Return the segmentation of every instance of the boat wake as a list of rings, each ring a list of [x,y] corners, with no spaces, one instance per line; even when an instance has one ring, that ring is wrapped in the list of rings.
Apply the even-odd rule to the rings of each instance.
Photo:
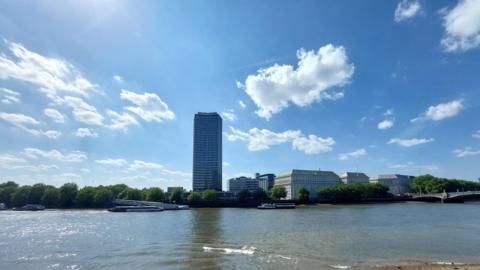
[[[237,254],[252,255],[256,252],[256,248],[252,246],[252,247],[245,246],[240,249],[228,248],[221,248],[204,246],[203,249],[206,252],[221,252],[225,254]]]
[[[339,269],[350,269],[351,267],[352,266],[344,265],[331,265],[332,268]]]

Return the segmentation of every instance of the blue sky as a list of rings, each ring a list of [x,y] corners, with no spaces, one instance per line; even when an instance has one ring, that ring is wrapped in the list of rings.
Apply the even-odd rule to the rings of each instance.
[[[57,185],[70,180],[82,185],[125,183],[136,187],[155,186],[191,186],[193,114],[200,111],[222,113],[224,130],[223,144],[224,180],[237,175],[272,172],[279,173],[293,168],[364,172],[371,176],[384,173],[428,174],[476,180],[480,175],[480,0],[463,1],[36,1],[0,1],[0,181],[14,180],[22,184],[41,182]]]

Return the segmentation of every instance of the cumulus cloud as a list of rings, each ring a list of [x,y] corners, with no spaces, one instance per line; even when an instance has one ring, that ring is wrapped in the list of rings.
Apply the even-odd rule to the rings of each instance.
[[[144,94],[140,94],[130,91],[122,89],[120,95],[122,100],[127,100],[136,105],[136,107],[132,106],[125,107],[125,109],[130,111],[136,114],[143,119],[148,122],[154,121],[161,122],[165,120],[173,120],[175,116],[174,112],[170,110],[168,106],[159,96],[154,93],[150,93],[146,92]]]
[[[125,132],[128,130],[128,126],[133,125],[138,125],[137,121],[134,117],[127,113],[124,113],[120,114],[116,112],[111,110],[107,110],[106,112],[109,117],[110,117],[111,123],[106,126],[108,128],[112,130],[120,130]]]
[[[302,151],[306,154],[315,154],[324,153],[332,150],[331,146],[336,142],[331,138],[322,138],[314,135],[304,136],[300,130],[289,130],[277,133],[266,129],[253,128],[246,132],[230,127],[231,133],[225,133],[225,135],[229,141],[242,141],[247,142],[247,146],[250,151],[256,151],[267,150],[272,146],[291,142],[294,150]]]
[[[0,112],[0,119],[1,119],[35,136],[44,136],[50,139],[56,139],[60,137],[62,133],[58,131],[54,130],[50,130],[44,131],[40,129],[31,128],[31,126],[36,126],[40,124],[39,122],[32,117],[22,114],[10,113]]]
[[[221,113],[222,117],[227,120],[230,121],[236,121],[237,119],[237,117],[233,110],[234,109],[231,109]]]
[[[0,86],[0,99],[3,104],[17,104],[21,102],[20,98],[21,94],[17,92],[6,88],[1,88]]]
[[[354,65],[349,62],[345,49],[341,46],[336,47],[330,44],[321,47],[318,51],[308,51],[301,49],[297,51],[298,65],[296,69],[290,65],[280,65],[276,64],[272,66],[258,70],[257,74],[249,75],[246,79],[244,84],[237,82],[237,87],[243,88],[257,106],[256,114],[268,120],[272,115],[278,113],[288,106],[292,103],[298,106],[303,107],[320,100],[325,99],[337,99],[343,97],[343,93],[332,94],[327,92],[328,89],[338,86],[343,86],[348,83],[354,72]]]
[[[75,131],[75,136],[83,138],[88,137],[98,137],[98,133],[96,133],[93,129],[87,128],[78,128],[76,132]]]
[[[339,154],[339,159],[341,160],[345,160],[354,159],[358,158],[367,154],[367,151],[363,148],[356,150],[352,152]]]
[[[128,162],[124,159],[105,159],[101,160],[95,160],[95,162],[102,165],[117,166],[119,166],[118,167],[127,165]]]
[[[473,138],[480,139],[480,130],[477,131],[473,134],[472,135]]]
[[[334,139],[330,137],[326,138],[317,137],[316,135],[309,135],[307,136],[302,136],[294,139],[292,142],[293,149],[301,151],[308,155],[318,154],[327,152],[332,151],[332,147],[335,143]]]
[[[456,6],[453,9],[444,11],[443,24],[445,32],[441,42],[443,49],[447,52],[461,52],[480,47],[480,0],[460,0]]]
[[[84,99],[78,97],[66,96],[65,98],[58,100],[62,103],[72,108],[72,112],[76,120],[82,123],[101,126],[103,123],[104,118],[97,110],[93,105],[91,105],[84,101]]]
[[[394,121],[392,120],[385,120],[378,123],[377,128],[381,130],[389,129],[389,128],[393,127],[394,123]]]
[[[9,57],[4,54],[0,54],[0,80],[13,79],[33,84],[39,87],[40,91],[46,93],[48,97],[54,99],[60,92],[67,93],[74,93],[88,98],[89,92],[96,89],[97,86],[89,81],[71,64],[65,60],[54,58],[44,56],[26,49],[22,44],[8,41],[5,41],[13,57]]]
[[[125,82],[124,81],[123,77],[119,75],[114,75],[113,78],[116,82],[121,83]]]
[[[138,160],[133,160],[135,161],[131,164],[130,164],[128,169],[131,170],[152,169],[164,169],[165,167],[164,165],[157,163],[149,162]]]
[[[401,0],[398,4],[394,14],[394,21],[398,23],[412,18],[416,16],[421,14],[422,8],[419,2],[415,0],[414,1],[408,0]]]
[[[58,110],[50,108],[46,108],[45,110],[44,108],[44,113],[47,117],[51,118],[54,122],[59,123],[63,123],[65,122],[65,118],[63,114],[61,114]]]
[[[241,100],[238,101],[240,107],[244,109],[245,107],[246,109],[246,104]]]
[[[420,139],[415,138],[409,139],[405,139],[393,138],[387,143],[390,144],[396,144],[400,146],[406,147],[410,147],[427,143],[432,142],[435,140],[432,138],[428,139],[424,138]]]
[[[57,161],[66,162],[81,162],[87,159],[87,157],[85,153],[80,151],[73,151],[65,154],[55,149],[47,151],[36,148],[25,148],[23,152],[25,156],[35,159],[41,158],[45,158]]]
[[[434,106],[430,106],[427,111],[423,113],[417,117],[410,120],[413,123],[422,121],[426,120],[439,121],[448,118],[456,116],[463,108],[463,100],[455,100],[446,103],[442,103]]]
[[[452,152],[457,156],[455,157],[466,157],[471,156],[480,155],[480,150],[474,150],[470,147],[466,147],[462,149],[457,149]]]

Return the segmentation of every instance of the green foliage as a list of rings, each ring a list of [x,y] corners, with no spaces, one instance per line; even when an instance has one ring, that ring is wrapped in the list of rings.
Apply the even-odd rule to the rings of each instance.
[[[238,194],[238,198],[240,202],[244,202],[248,200],[251,196],[250,192],[246,189],[241,190]]]
[[[202,199],[202,195],[200,192],[192,191],[187,198],[189,204],[196,204],[202,202],[203,198]]]
[[[51,187],[47,187],[44,192],[42,198],[42,204],[46,206],[47,207],[58,207],[60,203],[60,192],[57,188],[53,187],[49,186]]]
[[[480,190],[480,183],[454,179],[448,179],[435,177],[431,175],[427,174],[428,175],[416,176],[410,184],[412,191],[418,193],[440,193],[444,191],[448,192],[465,191],[469,191]]]
[[[60,206],[65,207],[70,207],[74,205],[78,190],[78,186],[74,183],[66,183],[60,187]]]
[[[318,195],[322,198],[338,202],[344,202],[359,201],[364,199],[379,198],[384,198],[390,196],[388,192],[388,187],[380,184],[360,183],[355,183],[353,184],[341,184],[329,186],[320,190]]]
[[[284,198],[287,196],[287,192],[285,187],[283,186],[274,186],[272,189],[271,195],[272,199],[277,200]]]
[[[174,188],[170,195],[170,202],[179,204],[183,203],[183,197],[184,189],[180,187]]]
[[[268,199],[268,195],[266,191],[264,189],[260,188],[258,188],[254,193],[253,195],[254,199],[258,201],[262,201]]]
[[[112,203],[113,196],[113,192],[109,189],[104,187],[100,187],[96,189],[94,196],[94,205],[97,207],[107,207],[111,205]]]
[[[145,199],[148,201],[150,201],[163,202],[165,199],[165,195],[163,190],[159,188],[154,187],[152,188],[147,189],[145,193],[146,195]]]
[[[140,190],[132,188],[128,188],[124,190],[119,194],[119,198],[127,200],[142,200],[142,193]]]
[[[17,187],[13,186],[6,186],[2,188],[0,188],[0,202],[5,204],[7,207],[11,207],[12,206],[11,199],[12,201],[12,196],[15,192],[17,189]]]
[[[31,190],[31,186],[23,186],[19,188],[13,193],[11,200],[12,205],[16,207],[20,207],[26,205],[28,202]]]
[[[204,200],[207,202],[212,202],[216,201],[217,197],[217,191],[212,189],[208,189],[204,190],[202,195]]]
[[[119,194],[123,192],[125,190],[129,188],[127,185],[123,184],[115,184],[117,185],[112,185],[105,187],[108,188],[112,193],[113,198],[115,198],[119,197]]]
[[[41,183],[37,183],[32,186],[29,198],[29,203],[32,204],[41,204],[42,198],[44,192],[47,187],[45,184]]]
[[[308,202],[309,200],[310,193],[306,188],[302,187],[297,191],[297,199],[302,202]]]
[[[77,204],[82,207],[87,207],[85,208],[92,207],[94,204],[94,197],[96,192],[95,188],[91,187],[85,187],[81,189],[80,189],[77,194],[76,199]]]
[[[12,188],[16,189],[20,186],[18,184],[12,181],[7,181],[9,182],[2,183],[0,184],[0,188]]]

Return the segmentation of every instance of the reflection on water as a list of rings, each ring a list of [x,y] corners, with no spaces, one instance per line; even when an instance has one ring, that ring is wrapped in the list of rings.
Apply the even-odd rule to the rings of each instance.
[[[194,209],[183,211],[168,211],[153,213],[109,213],[105,211],[84,211],[0,212],[0,269],[217,269],[368,269],[374,265],[401,262],[435,262],[440,261],[479,262],[480,218],[479,204],[443,204],[399,203],[390,204],[302,207],[292,210],[280,210],[264,211],[253,209]]]

